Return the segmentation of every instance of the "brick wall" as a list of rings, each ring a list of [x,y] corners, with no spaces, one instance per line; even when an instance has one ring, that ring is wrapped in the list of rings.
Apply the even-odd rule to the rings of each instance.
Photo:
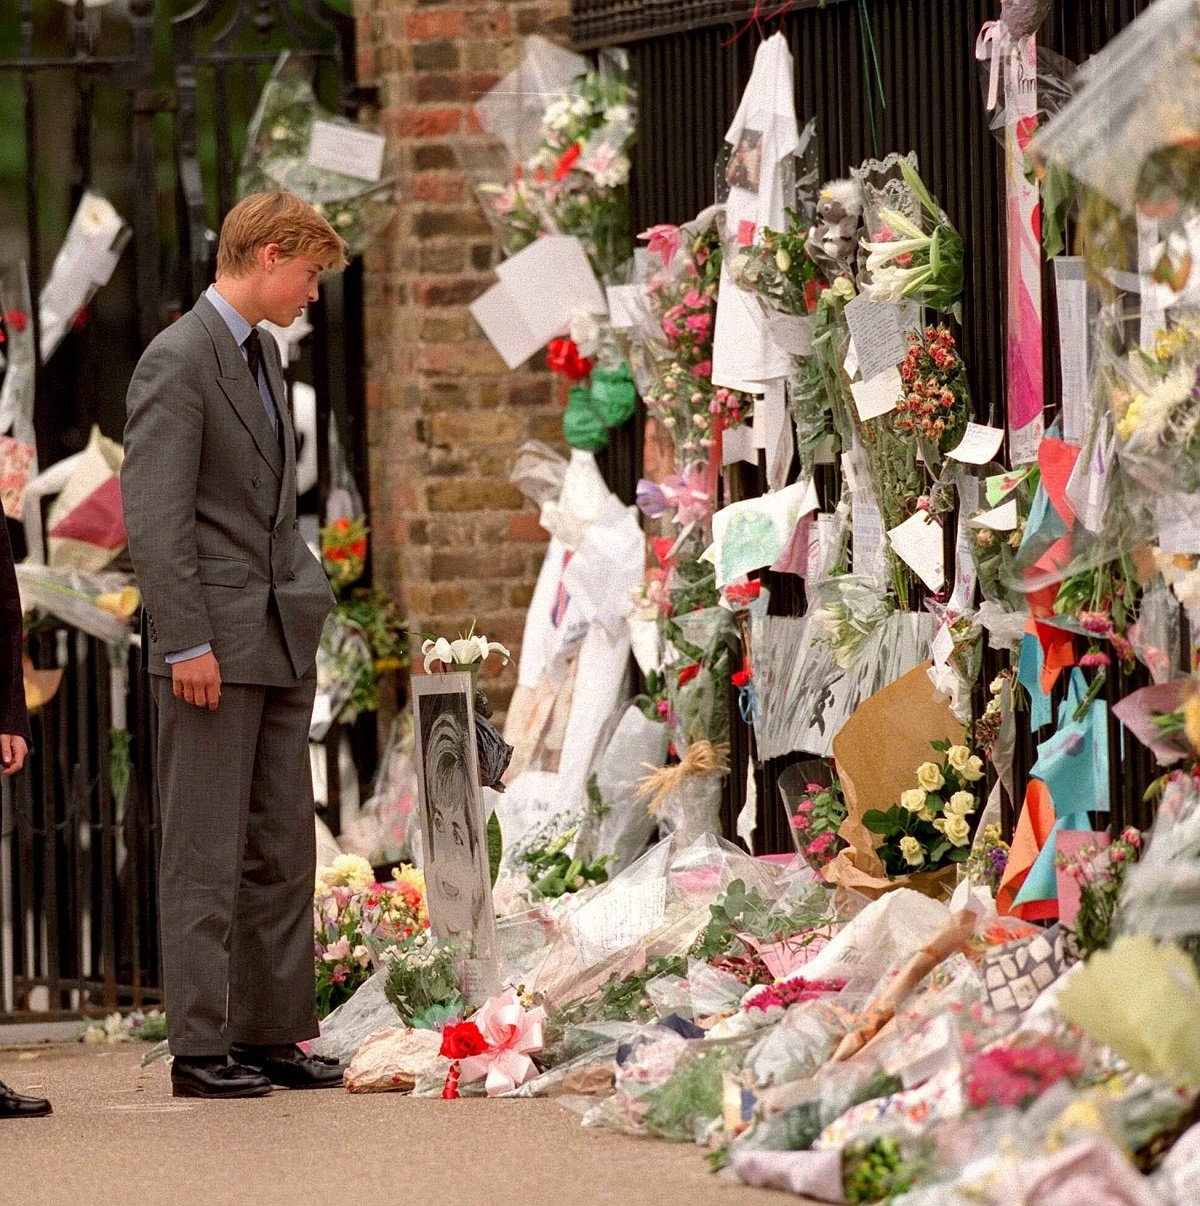
[[[544,552],[545,538],[533,507],[505,480],[517,446],[531,437],[564,447],[554,381],[537,362],[510,373],[476,326],[465,306],[493,281],[496,242],[459,164],[458,150],[483,137],[470,112],[472,102],[517,63],[522,37],[535,32],[565,41],[570,0],[356,0],[360,81],[379,85],[381,121],[401,175],[398,212],[386,235],[366,254],[369,433],[372,519],[377,580],[401,598],[412,630],[452,635],[477,621],[477,630],[517,651],[526,609]],[[498,708],[506,706],[516,675],[512,667],[500,673],[493,662],[485,685]]]

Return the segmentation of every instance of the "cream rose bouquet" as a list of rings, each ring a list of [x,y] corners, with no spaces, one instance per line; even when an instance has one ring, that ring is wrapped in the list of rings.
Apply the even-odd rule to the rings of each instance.
[[[978,793],[984,774],[982,759],[966,746],[935,740],[930,746],[943,756],[938,762],[926,761],[916,769],[915,786],[901,792],[898,802],[885,811],[876,808],[863,813],[862,822],[866,829],[885,838],[876,851],[890,878],[936,870],[968,859],[973,829],[972,818],[980,805]]]

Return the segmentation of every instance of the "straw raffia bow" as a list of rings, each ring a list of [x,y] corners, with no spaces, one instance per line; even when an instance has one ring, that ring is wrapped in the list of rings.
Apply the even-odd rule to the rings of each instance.
[[[659,815],[671,795],[682,786],[686,779],[693,775],[726,774],[730,769],[728,760],[730,745],[724,742],[715,744],[705,739],[692,744],[683,760],[674,766],[654,769],[638,783],[635,794],[639,800],[647,800],[647,809],[651,815]]]

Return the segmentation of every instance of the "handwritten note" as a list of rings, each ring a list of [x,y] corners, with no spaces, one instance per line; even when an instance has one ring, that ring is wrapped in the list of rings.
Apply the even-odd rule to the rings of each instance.
[[[1089,411],[1088,400],[1088,294],[1083,258],[1059,256],[1053,259],[1058,317],[1061,382],[1063,437],[1069,443],[1081,443],[1085,435]]]
[[[993,460],[1000,448],[1004,438],[1004,429],[969,422],[962,438],[957,446],[948,452],[949,457],[964,463],[980,465]]]
[[[856,575],[878,582],[885,568],[884,553],[884,534],[881,514],[878,507],[866,491],[856,491],[852,497],[852,542],[853,570]]]
[[[1115,456],[1115,438],[1111,433],[1111,420],[1107,420],[1105,428],[1098,434],[1095,448],[1088,454],[1080,453],[1066,487],[1067,498],[1075,508],[1077,520],[1090,531],[1099,533],[1103,521],[1108,482],[1108,467],[1113,463]]]
[[[894,411],[902,391],[903,386],[898,369],[893,364],[869,379],[851,384],[851,390],[860,420],[865,421]]]
[[[901,323],[901,316],[897,307],[890,303],[874,301],[865,294],[860,294],[845,306],[845,315],[850,328],[859,368],[864,380],[869,380],[887,368],[899,364],[906,354],[908,345]]]

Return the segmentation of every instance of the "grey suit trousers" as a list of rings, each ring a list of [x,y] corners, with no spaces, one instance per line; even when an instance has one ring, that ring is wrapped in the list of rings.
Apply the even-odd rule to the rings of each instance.
[[[174,697],[170,678],[151,675],[159,715],[158,774],[163,813],[159,894],[169,1046],[174,1056],[216,1056],[227,1052],[231,1043],[290,1044],[317,1036],[313,958],[312,896],[315,873],[314,807],[307,740],[316,682],[314,669],[292,687],[224,683],[218,709],[213,713]]]

